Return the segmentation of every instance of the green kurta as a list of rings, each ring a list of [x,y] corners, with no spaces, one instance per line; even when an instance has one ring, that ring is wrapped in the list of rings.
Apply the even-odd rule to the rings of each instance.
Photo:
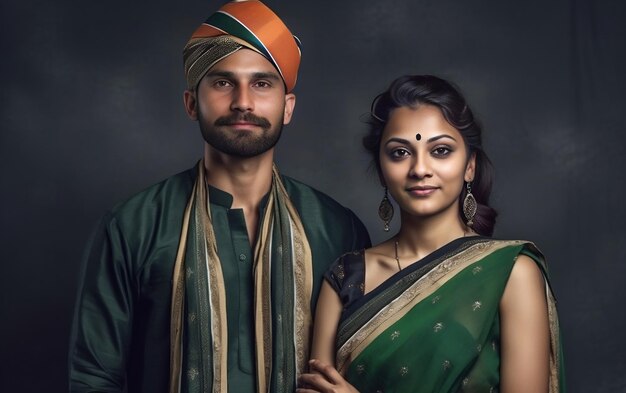
[[[182,216],[196,177],[196,169],[191,169],[151,187],[116,207],[104,217],[87,249],[75,314],[70,352],[70,388],[71,392],[122,391],[126,384],[129,392],[167,392],[169,376],[170,314],[172,275],[182,224]],[[228,385],[231,392],[250,392],[255,390],[254,361],[253,279],[252,274],[253,250],[248,239],[243,210],[231,209],[232,195],[211,187],[209,194],[211,215],[225,282],[228,331]],[[329,264],[344,252],[369,246],[369,238],[363,225],[353,213],[322,193],[283,175],[283,183],[300,216],[312,251],[314,282],[312,304],[317,297],[322,276]],[[265,206],[264,200],[261,207],[261,217]]]

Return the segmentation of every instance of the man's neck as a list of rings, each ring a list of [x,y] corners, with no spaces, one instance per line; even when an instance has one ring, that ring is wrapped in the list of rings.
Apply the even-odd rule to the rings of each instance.
[[[241,208],[248,212],[257,210],[261,200],[270,190],[272,180],[273,148],[258,156],[246,158],[230,156],[217,151],[205,144],[204,163],[207,175],[206,180],[208,184],[232,195],[233,199],[232,208]]]
[[[204,162],[207,175],[206,180],[208,184],[232,195],[233,201],[231,208],[243,209],[250,245],[254,246],[256,241],[259,218],[259,207],[262,199],[270,190],[272,182],[273,148],[258,156],[247,158],[233,157],[217,151],[205,143]]]

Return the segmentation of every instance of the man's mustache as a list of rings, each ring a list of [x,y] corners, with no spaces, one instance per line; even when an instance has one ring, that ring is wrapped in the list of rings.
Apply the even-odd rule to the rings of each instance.
[[[246,113],[242,114],[235,114],[228,116],[221,117],[215,120],[214,124],[217,126],[226,126],[233,125],[239,122],[244,122],[252,124],[266,129],[271,127],[271,123],[265,118],[257,116],[251,113]]]

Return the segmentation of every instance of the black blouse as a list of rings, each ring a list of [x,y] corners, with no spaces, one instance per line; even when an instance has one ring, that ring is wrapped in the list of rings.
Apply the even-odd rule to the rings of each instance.
[[[338,294],[342,303],[344,310],[364,295],[365,263],[364,250],[357,250],[343,255],[336,260],[325,273],[324,278]]]

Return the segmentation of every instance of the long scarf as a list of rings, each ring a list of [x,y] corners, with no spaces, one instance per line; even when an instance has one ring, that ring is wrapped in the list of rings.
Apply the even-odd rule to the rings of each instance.
[[[530,243],[519,241],[497,241],[484,238],[474,238],[452,243],[399,273],[396,280],[369,293],[352,307],[341,321],[337,336],[337,369],[362,391],[413,391],[418,392],[486,391],[495,390],[499,382],[499,340],[498,305],[509,275],[518,254],[523,253],[534,259],[547,278],[547,269],[541,253]],[[546,285],[551,343],[550,370],[550,393],[563,391],[562,356],[555,302],[546,277]]]
[[[282,183],[278,170],[273,166],[272,185],[254,253],[254,306],[257,392],[285,392],[293,390],[297,376],[302,372],[308,359],[311,318],[310,304],[312,293],[312,256],[302,223]],[[211,220],[203,161],[198,165],[198,175],[184,214],[183,225],[174,269],[171,312],[170,357],[170,393],[189,392],[227,392],[227,372],[228,334],[225,286],[216,240]]]

